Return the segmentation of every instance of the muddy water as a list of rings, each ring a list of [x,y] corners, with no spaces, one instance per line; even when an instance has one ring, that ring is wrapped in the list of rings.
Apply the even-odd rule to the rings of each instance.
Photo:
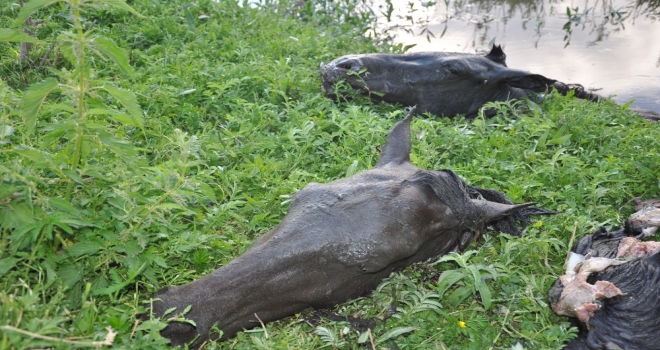
[[[634,100],[633,106],[660,112],[660,0],[631,2],[622,0],[567,0],[441,0],[434,2],[415,0],[377,0],[371,7],[378,17],[376,31],[388,33],[397,44],[416,45],[408,51],[484,52],[493,42],[504,47],[509,67],[527,70],[567,83],[579,83],[603,96],[610,96],[620,104]]]

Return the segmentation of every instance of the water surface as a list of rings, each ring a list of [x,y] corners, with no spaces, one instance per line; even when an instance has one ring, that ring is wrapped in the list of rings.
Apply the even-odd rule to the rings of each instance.
[[[376,0],[371,8],[378,17],[375,30],[388,33],[395,42],[414,46],[408,51],[485,52],[492,42],[503,45],[509,67],[526,70],[567,83],[579,83],[603,96],[610,96],[620,104],[634,100],[633,106],[660,112],[660,0],[631,2],[622,0],[454,0],[442,0],[434,2],[415,0]]]

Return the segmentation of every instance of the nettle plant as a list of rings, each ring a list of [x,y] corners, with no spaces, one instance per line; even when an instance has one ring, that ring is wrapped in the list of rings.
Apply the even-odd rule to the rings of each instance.
[[[0,111],[9,111],[0,118],[0,176],[0,286],[9,286],[19,277],[48,291],[66,290],[66,308],[79,308],[86,290],[93,296],[102,296],[116,300],[125,296],[122,291],[143,277],[156,284],[159,270],[167,267],[162,251],[175,254],[193,249],[192,245],[183,243],[192,234],[197,242],[206,239],[204,235],[186,232],[175,247],[167,246],[157,253],[155,241],[167,239],[169,232],[182,232],[188,223],[199,221],[205,204],[216,199],[211,187],[213,170],[206,163],[211,142],[208,135],[192,136],[179,130],[155,131],[143,126],[143,113],[134,94],[118,86],[136,75],[129,64],[128,55],[111,40],[97,33],[93,21],[87,21],[83,14],[92,17],[112,7],[138,14],[122,0],[66,1],[35,0],[25,4],[13,23],[17,27],[44,7],[55,4],[51,18],[66,18],[68,27],[58,33],[55,48],[67,61],[47,71],[50,77],[27,88],[18,102],[19,93],[0,83]],[[10,42],[38,42],[16,29],[1,29],[0,40]],[[200,269],[208,264],[208,258],[198,253],[193,260]],[[16,317],[17,324],[25,318]]]
[[[62,69],[54,72],[60,80],[49,78],[39,83],[32,85],[24,96],[23,105],[27,136],[31,136],[37,124],[39,110],[45,99],[51,92],[59,92],[68,97],[69,103],[61,103],[52,107],[52,111],[57,112],[64,120],[56,125],[48,125],[48,131],[43,138],[54,140],[64,137],[73,142],[74,147],[66,150],[70,160],[65,176],[69,177],[65,199],[70,200],[76,175],[83,153],[90,153],[82,147],[104,146],[118,153],[124,153],[128,148],[123,141],[119,140],[107,132],[109,124],[97,124],[102,120],[96,116],[110,116],[117,122],[141,128],[143,124],[142,112],[135,96],[128,91],[119,88],[104,80],[95,80],[95,73],[89,58],[90,53],[115,64],[120,71],[132,78],[135,74],[129,63],[128,56],[110,39],[92,31],[85,31],[81,12],[86,8],[96,8],[103,5],[113,6],[140,15],[122,0],[64,0],[60,1],[46,0],[33,0],[25,5],[14,22],[15,26],[20,25],[37,10],[57,2],[65,3],[69,10],[69,18],[73,23],[72,29],[61,32],[58,38],[62,54],[75,68],[71,70]],[[128,112],[128,115],[101,103],[90,104],[88,99],[96,97],[99,91],[104,91],[118,100]]]
[[[2,169],[9,181],[8,189],[17,189],[10,184],[17,182],[32,184],[14,193],[4,195],[34,197],[40,182],[53,189],[54,195],[47,199],[49,206],[71,213],[77,212],[71,201],[75,184],[84,184],[83,176],[90,176],[91,171],[83,175],[80,170],[85,163],[85,157],[109,151],[125,161],[135,155],[135,147],[117,135],[117,127],[121,125],[133,127],[138,130],[143,128],[143,114],[134,94],[96,76],[95,61],[100,57],[103,66],[110,61],[125,76],[131,78],[136,75],[129,63],[128,55],[111,40],[92,30],[93,23],[86,23],[83,14],[85,10],[111,6],[141,16],[122,0],[33,0],[24,5],[13,23],[13,27],[21,27],[36,11],[53,4],[60,3],[60,8],[69,12],[65,16],[71,22],[70,29],[62,30],[57,37],[56,41],[59,52],[68,62],[60,70],[50,69],[50,73],[54,76],[32,85],[24,92],[22,102],[22,137],[10,152],[19,155],[19,162],[39,174],[40,181],[30,181],[36,177],[26,176],[26,167],[21,169],[21,174],[6,168]],[[72,227],[87,226],[84,222],[69,215],[54,215],[45,220],[21,227],[11,235],[11,246],[13,251],[46,241],[51,241],[53,250],[62,245],[66,246],[53,227],[71,233]],[[0,41],[40,43],[40,42],[16,29],[0,29]],[[15,205],[11,208],[15,216],[34,217],[36,204],[33,199],[27,198],[28,206]],[[104,94],[112,96],[125,111],[104,103]],[[52,95],[51,103],[45,104],[48,95]],[[0,222],[1,226],[12,226],[6,222]],[[66,187],[63,194],[57,190]]]
[[[143,113],[134,94],[119,87],[120,79],[134,77],[127,54],[112,41],[93,30],[94,21],[86,21],[84,15],[109,6],[138,14],[122,0],[66,1],[35,0],[25,4],[13,23],[17,27],[42,8],[56,4],[55,13],[69,21],[69,27],[58,33],[55,46],[66,62],[48,70],[50,77],[29,87],[22,95],[0,82],[0,196],[0,312],[0,318],[8,322],[0,330],[9,331],[11,345],[20,347],[22,333],[51,342],[65,336],[78,336],[102,332],[106,324],[117,330],[128,330],[134,322],[127,314],[140,312],[137,300],[108,311],[112,316],[102,323],[95,319],[101,309],[96,299],[127,300],[121,290],[137,284],[138,275],[156,282],[156,269],[168,266],[163,258],[156,253],[152,242],[162,238],[164,232],[180,229],[176,222],[176,217],[194,218],[196,213],[188,209],[188,202],[213,197],[213,191],[205,184],[208,180],[202,147],[198,139],[178,130],[158,136],[158,157],[147,163],[137,147],[128,141],[141,142],[149,136],[150,131],[143,127]],[[17,29],[0,29],[0,41],[42,43]],[[157,331],[166,325],[156,319],[140,325],[150,332],[153,342],[163,342]],[[27,304],[20,304],[26,297],[33,303],[48,303],[49,307],[23,314]],[[123,73],[111,82],[105,77],[118,72]],[[189,249],[182,244],[175,249]],[[21,281],[20,288],[16,288],[16,281]],[[57,337],[43,337],[47,333]]]

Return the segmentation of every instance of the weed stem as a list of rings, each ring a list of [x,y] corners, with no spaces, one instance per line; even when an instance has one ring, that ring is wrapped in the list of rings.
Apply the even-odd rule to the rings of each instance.
[[[34,338],[50,341],[61,343],[71,344],[79,346],[96,347],[107,346],[111,346],[113,343],[115,338],[118,333],[113,331],[111,327],[106,327],[108,333],[103,341],[95,341],[89,342],[77,341],[46,336],[34,333],[27,331],[11,326],[6,325],[4,326],[0,326],[0,330],[16,332]]]

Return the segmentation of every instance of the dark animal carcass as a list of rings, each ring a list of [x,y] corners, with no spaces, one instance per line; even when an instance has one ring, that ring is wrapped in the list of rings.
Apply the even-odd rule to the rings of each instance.
[[[352,88],[370,96],[376,102],[382,101],[410,106],[417,105],[419,114],[427,112],[439,116],[453,117],[461,114],[467,117],[474,117],[485,103],[527,98],[530,94],[547,92],[553,88],[565,96],[570,90],[577,98],[598,101],[600,97],[587,91],[579,84],[565,84],[541,75],[507,67],[506,56],[500,46],[494,46],[486,56],[464,53],[428,52],[401,54],[367,54],[349,55],[338,58],[326,65],[321,65],[322,90],[329,96],[334,96],[336,83],[341,80],[349,84]],[[660,117],[658,113],[636,109],[637,113],[650,120]],[[494,110],[485,110],[486,116],[494,115]]]
[[[620,230],[608,232],[602,227],[595,232],[582,238],[571,251],[565,274],[555,281],[547,294],[553,311],[559,315],[570,316],[579,329],[579,334],[577,338],[568,343],[565,349],[577,350],[588,349],[660,349],[660,271],[660,242],[645,242],[639,241],[653,234],[660,225],[660,210],[652,205],[645,205],[638,209]]]
[[[452,117],[461,114],[471,117],[476,115],[481,107],[487,102],[526,98],[532,92],[544,92],[556,81],[539,75],[520,70],[508,68],[505,62],[505,55],[500,46],[495,46],[487,56],[462,53],[430,52],[402,54],[371,54],[349,55],[338,58],[326,65],[321,65],[322,87],[326,94],[334,94],[334,84],[341,78],[353,88],[360,90],[369,95],[374,101],[382,101],[410,106],[417,105],[418,114],[428,112],[435,115]]]
[[[288,316],[308,308],[327,308],[372,291],[386,276],[411,264],[433,258],[451,251],[461,251],[488,225],[508,233],[520,234],[519,225],[524,225],[527,215],[537,213],[529,204],[514,205],[497,192],[468,186],[450,170],[431,171],[418,169],[410,163],[410,130],[412,112],[391,130],[375,168],[326,184],[311,183],[293,197],[287,214],[279,225],[260,238],[244,254],[208,275],[186,285],[165,288],[154,295],[153,312],[159,317],[172,307],[179,314],[192,305],[185,317],[194,321],[195,325],[173,321],[161,333],[176,345],[183,345],[198,337],[192,346],[196,347],[214,336],[208,333],[214,324],[224,332],[224,338],[232,337],[239,331],[259,325],[256,320],[267,322]]]

